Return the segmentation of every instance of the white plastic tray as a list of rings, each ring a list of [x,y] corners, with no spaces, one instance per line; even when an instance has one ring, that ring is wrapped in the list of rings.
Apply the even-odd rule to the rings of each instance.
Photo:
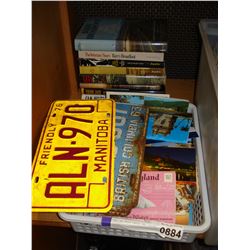
[[[205,232],[209,229],[211,222],[206,181],[203,158],[201,143],[200,137],[195,139],[195,143],[197,155],[196,160],[196,166],[198,173],[199,192],[196,197],[193,212],[193,221],[194,225],[184,225],[170,224],[154,221],[148,221],[123,217],[94,216],[90,214],[85,215],[76,213],[59,213],[60,218],[71,223],[72,228],[77,232],[98,234],[107,235],[149,239],[168,241],[188,242],[192,242],[195,238],[197,234],[201,234]],[[181,239],[169,238],[167,236],[163,237],[159,230],[165,226],[172,226],[177,228],[181,228],[183,234],[182,235]],[[188,112],[193,114],[194,125],[197,132],[200,135],[198,117],[196,106],[190,103]],[[108,219],[108,223],[104,222]]]

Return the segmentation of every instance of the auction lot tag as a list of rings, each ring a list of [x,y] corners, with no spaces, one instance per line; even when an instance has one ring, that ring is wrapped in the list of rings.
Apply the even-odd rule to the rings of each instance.
[[[181,240],[183,235],[183,226],[181,226],[173,224],[168,224],[164,223],[161,227],[159,224],[158,228],[158,232],[157,232],[161,237],[166,238],[177,240]]]
[[[51,106],[41,134],[40,139],[33,162],[32,171],[32,212],[108,212],[111,208],[113,203],[114,181],[114,159],[115,113],[115,102],[110,99],[104,99],[100,100],[79,100],[55,101]]]

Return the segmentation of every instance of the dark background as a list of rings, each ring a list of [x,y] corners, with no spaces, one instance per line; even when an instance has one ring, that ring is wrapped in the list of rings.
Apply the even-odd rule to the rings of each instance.
[[[83,22],[84,18],[97,16],[100,17],[118,17],[144,19],[162,19],[166,20],[166,40],[168,43],[168,50],[166,59],[167,77],[169,78],[182,79],[196,79],[198,72],[201,47],[201,39],[198,26],[200,19],[218,19],[218,1],[102,1],[82,1],[80,2],[68,2],[70,17],[73,23],[71,24],[72,30],[71,30],[73,39]]]

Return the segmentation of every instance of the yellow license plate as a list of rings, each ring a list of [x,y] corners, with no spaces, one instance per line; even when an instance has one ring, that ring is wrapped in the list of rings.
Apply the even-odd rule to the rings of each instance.
[[[57,101],[52,104],[45,122],[35,156],[33,161],[32,176],[32,211],[52,212],[107,212],[111,209],[113,202],[114,176],[114,157],[115,109],[115,102],[109,99],[102,99],[104,100]]]

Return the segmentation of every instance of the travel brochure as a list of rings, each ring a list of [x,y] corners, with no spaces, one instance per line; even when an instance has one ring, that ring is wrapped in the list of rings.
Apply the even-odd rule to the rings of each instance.
[[[143,171],[141,177],[141,182],[139,200],[137,207],[132,209],[130,215],[129,213],[128,218],[152,220],[162,221],[168,223],[175,223],[176,209],[176,179],[174,171]]]

